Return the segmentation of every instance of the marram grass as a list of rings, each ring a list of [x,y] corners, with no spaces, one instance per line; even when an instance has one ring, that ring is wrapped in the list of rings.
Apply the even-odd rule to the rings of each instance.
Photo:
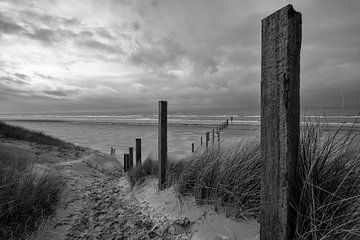
[[[325,131],[320,124],[308,121],[302,129],[299,150],[299,156],[297,170],[298,177],[296,182],[298,203],[294,207],[297,212],[296,225],[296,238],[300,240],[310,239],[315,240],[360,239],[360,136],[354,131],[350,130],[344,131],[341,127],[335,131]],[[216,149],[194,154],[189,158],[178,161],[169,161],[167,178],[168,186],[173,185],[180,195],[194,195],[197,201],[214,204],[216,208],[220,206],[230,208],[234,216],[240,218],[255,218],[259,216],[260,206],[260,184],[261,168],[259,139],[254,139]],[[148,158],[142,165],[133,169],[128,175],[132,185],[144,180],[147,175],[157,175],[158,162]]]

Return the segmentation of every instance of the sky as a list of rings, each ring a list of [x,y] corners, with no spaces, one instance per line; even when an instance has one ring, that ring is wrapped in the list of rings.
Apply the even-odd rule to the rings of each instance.
[[[0,0],[0,113],[14,112],[115,110],[139,112],[156,109],[158,100],[167,100],[171,109],[182,111],[259,109],[260,99],[261,20],[278,9],[290,3],[302,13],[303,31],[301,58],[301,108],[322,108],[333,107],[360,108],[360,0],[256,0],[66,0]]]

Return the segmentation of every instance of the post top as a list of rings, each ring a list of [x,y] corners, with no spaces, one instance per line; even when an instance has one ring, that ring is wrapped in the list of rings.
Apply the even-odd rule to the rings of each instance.
[[[286,14],[290,17],[291,17],[295,15],[300,15],[301,17],[301,13],[296,11],[293,7],[292,4],[289,4],[271,14],[268,16],[262,19],[262,21],[266,20],[275,16],[275,15],[282,14]]]

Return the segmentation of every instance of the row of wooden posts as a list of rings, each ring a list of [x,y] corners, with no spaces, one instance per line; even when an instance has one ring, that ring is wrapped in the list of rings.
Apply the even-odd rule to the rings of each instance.
[[[260,240],[285,240],[294,239],[295,233],[296,205],[299,197],[296,193],[296,185],[300,129],[300,56],[302,32],[302,22],[301,13],[295,11],[290,4],[262,20],[262,46],[261,69],[261,145],[260,151],[262,165],[261,182]],[[158,134],[159,186],[160,191],[165,187],[167,158],[167,101],[159,101],[159,108]],[[220,126],[220,132],[228,125],[228,121]],[[209,133],[206,133],[206,143],[208,146]]]
[[[302,29],[302,22],[301,13],[295,11],[291,5],[286,6],[262,20],[262,33],[261,81],[261,160],[262,164],[261,187],[260,240],[285,240],[294,239],[295,234],[296,204],[299,197],[295,194],[296,188],[296,174],[300,134],[300,96],[299,92],[300,74],[300,56]],[[167,161],[167,101],[159,101],[158,139],[159,183],[160,190],[165,187]],[[132,162],[132,147],[126,156],[128,167]],[[229,125],[227,121],[216,128],[218,133]],[[209,131],[206,135],[206,146],[208,146],[209,136]],[[194,152],[194,143],[192,147]]]
[[[220,146],[220,132],[222,131],[229,126],[229,121],[232,122],[234,118],[231,115],[230,119],[226,119],[224,122],[212,129],[212,142],[213,148],[215,145],[215,133],[217,136],[217,140],[219,148]],[[211,132],[206,132],[205,137],[205,142],[206,150],[207,150],[209,146],[210,136]],[[192,143],[192,153],[196,152],[195,151],[195,145],[196,144]],[[203,137],[200,137],[200,145],[202,148],[203,144]]]
[[[124,159],[123,166],[124,172],[126,172],[132,168],[134,164],[132,163],[134,162],[133,155],[134,149],[133,147],[129,147],[129,149],[128,153],[124,153]],[[141,138],[136,138],[135,141],[135,158],[136,166],[140,165],[141,163]],[[115,156],[115,148],[113,147],[111,147],[111,152],[110,150],[111,156]]]

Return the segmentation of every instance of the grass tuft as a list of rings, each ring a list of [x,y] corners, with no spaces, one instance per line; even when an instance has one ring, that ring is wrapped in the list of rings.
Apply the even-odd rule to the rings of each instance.
[[[298,240],[313,239],[331,240],[340,239],[360,239],[360,141],[359,136],[354,129],[346,130],[340,128],[335,131],[325,131],[323,126],[319,123],[313,122],[307,122],[303,128],[301,134],[297,172],[298,176],[296,184],[297,188],[297,194],[299,201],[293,206],[297,213],[296,224],[296,235]],[[167,178],[168,186],[176,184],[176,189],[180,195],[194,195],[196,200],[200,203],[211,203],[217,206],[229,207],[234,216],[239,218],[258,217],[260,212],[260,187],[261,167],[259,139],[250,139],[246,141],[221,148],[196,153],[186,159],[168,162],[168,174]],[[141,166],[133,169],[129,174],[132,186],[140,180],[143,181],[147,175],[157,175],[157,161],[148,158]]]
[[[45,217],[53,213],[65,181],[63,177],[54,174],[46,173],[40,176],[35,174],[32,170],[31,160],[25,156],[19,157],[15,157],[8,153],[1,153],[0,156],[0,239],[21,239],[35,230]]]
[[[47,135],[41,132],[33,131],[17,126],[10,125],[1,121],[0,122],[0,137],[8,138],[25,141],[46,145],[55,146],[66,149],[71,149],[75,148],[75,149],[83,152],[84,148],[79,146],[75,146],[74,144],[70,143],[64,141]]]

